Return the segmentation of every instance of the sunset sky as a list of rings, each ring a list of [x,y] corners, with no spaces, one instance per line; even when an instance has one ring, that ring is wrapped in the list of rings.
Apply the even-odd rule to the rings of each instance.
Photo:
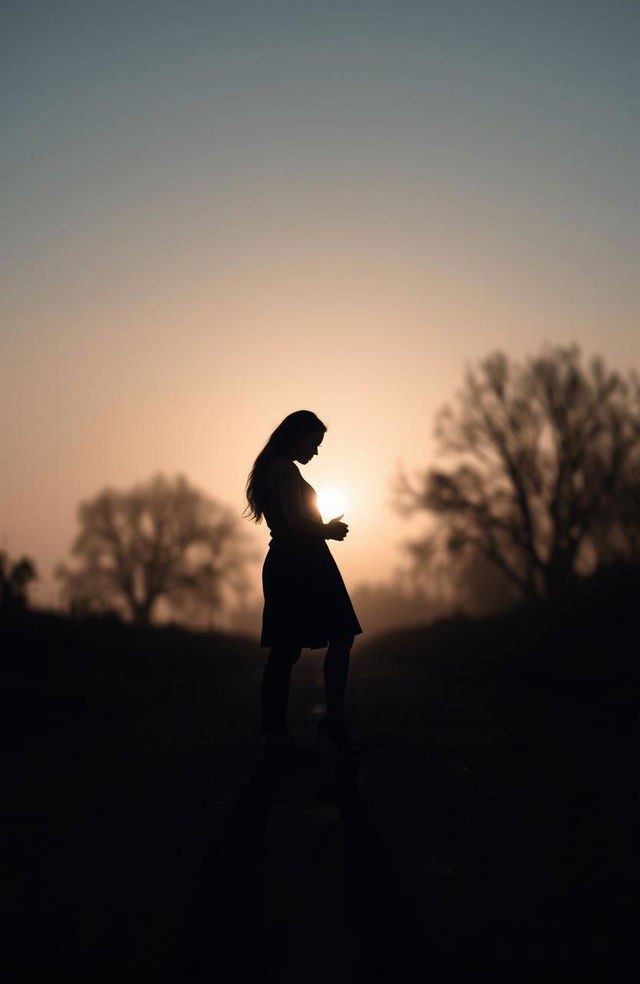
[[[412,471],[434,463],[434,413],[457,391],[466,366],[498,347],[515,356],[536,352],[545,343],[577,342],[586,354],[602,353],[613,368],[639,367],[640,5],[634,2],[516,0],[216,2],[212,0],[3,1],[1,42],[2,182],[1,347],[3,407],[0,544],[14,556],[32,555],[43,579],[32,597],[43,605],[55,601],[51,568],[66,557],[76,530],[76,505],[108,485],[124,489],[159,472],[183,475],[241,515],[245,477],[269,432],[292,409],[313,409],[329,427],[319,456],[302,473],[318,489],[334,485],[347,497],[350,536],[331,547],[348,584],[386,579],[403,559],[397,545],[415,529],[389,511],[390,484],[399,462]],[[255,543],[266,549],[267,533],[258,527]]]

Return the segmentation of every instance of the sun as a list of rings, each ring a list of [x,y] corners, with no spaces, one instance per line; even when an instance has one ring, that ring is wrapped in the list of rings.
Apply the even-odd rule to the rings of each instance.
[[[344,495],[336,488],[321,489],[317,495],[318,507],[325,521],[337,517],[346,512],[347,503]]]

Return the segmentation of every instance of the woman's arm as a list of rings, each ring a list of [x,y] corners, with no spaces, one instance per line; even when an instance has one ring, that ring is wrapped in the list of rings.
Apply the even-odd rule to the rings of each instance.
[[[310,533],[324,539],[343,539],[346,534],[348,527],[337,519],[325,524],[305,512],[300,489],[300,477],[298,471],[293,462],[283,459],[272,464],[272,479],[281,503],[285,520],[288,526],[292,529]]]

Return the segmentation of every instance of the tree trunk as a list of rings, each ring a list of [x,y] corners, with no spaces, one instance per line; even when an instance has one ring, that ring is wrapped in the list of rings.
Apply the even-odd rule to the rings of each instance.
[[[151,613],[154,599],[146,599],[141,602],[131,602],[132,616],[133,624],[147,626],[151,623]]]
[[[574,550],[562,550],[551,557],[544,571],[544,577],[547,596],[551,598],[556,598],[565,594],[577,580],[574,568]]]

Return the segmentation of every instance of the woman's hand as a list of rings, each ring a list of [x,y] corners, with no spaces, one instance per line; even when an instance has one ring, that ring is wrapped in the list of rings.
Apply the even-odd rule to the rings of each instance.
[[[332,519],[326,524],[327,530],[326,539],[344,540],[347,534],[349,529],[347,524],[342,522],[341,521],[343,514],[340,516]]]

